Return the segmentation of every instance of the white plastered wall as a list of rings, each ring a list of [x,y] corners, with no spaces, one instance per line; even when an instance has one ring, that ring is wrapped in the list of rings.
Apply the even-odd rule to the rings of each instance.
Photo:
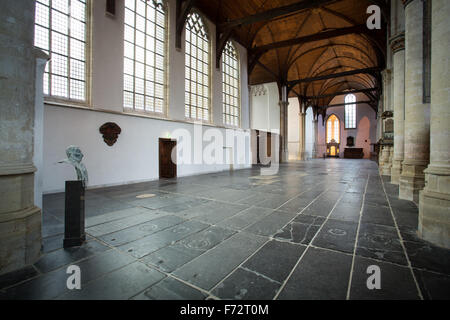
[[[65,157],[65,148],[70,145],[78,145],[85,155],[84,161],[89,172],[89,187],[95,187],[124,184],[158,179],[158,139],[168,137],[177,129],[184,129],[192,133],[195,126],[184,119],[184,33],[181,52],[175,48],[175,0],[169,0],[169,8],[168,51],[169,55],[168,72],[168,107],[167,118],[161,119],[132,115],[123,112],[123,35],[124,1],[116,1],[116,17],[112,18],[105,15],[106,0],[94,0],[92,4],[92,38],[91,103],[86,107],[69,107],[46,103],[44,109],[44,159],[41,169],[44,177],[43,192],[48,193],[63,191],[64,181],[75,178],[74,169],[67,165],[55,164]],[[249,120],[249,105],[246,49],[234,42],[239,54],[241,77],[241,128],[230,130],[244,143],[239,146],[230,141],[215,142],[222,145],[216,147],[233,146],[234,170],[251,166]],[[226,136],[222,121],[222,82],[221,71],[215,67],[215,26],[205,18],[208,27],[211,44],[211,89],[212,123],[202,129],[217,129]],[[231,169],[229,164],[178,164],[178,176],[192,175]],[[123,129],[116,143],[111,147],[106,145],[99,131],[99,127],[106,122],[115,122]],[[203,146],[210,144],[204,141]]]

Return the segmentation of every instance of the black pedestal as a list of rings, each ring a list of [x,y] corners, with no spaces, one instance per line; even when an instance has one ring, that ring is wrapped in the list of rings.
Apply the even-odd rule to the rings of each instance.
[[[85,240],[85,188],[83,185],[82,181],[66,181],[65,190],[65,233],[63,246],[65,248],[69,247],[80,246]]]

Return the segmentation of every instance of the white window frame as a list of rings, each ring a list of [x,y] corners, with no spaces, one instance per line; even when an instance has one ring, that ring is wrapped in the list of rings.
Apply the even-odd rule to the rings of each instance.
[[[126,0],[124,10],[124,53],[123,57],[124,61],[123,104],[124,111],[131,112],[149,114],[157,116],[167,116],[167,104],[168,99],[167,95],[168,63],[168,30],[169,10],[167,1],[163,0],[150,0],[146,2],[145,0]],[[158,39],[158,28],[162,28],[157,22],[156,14],[154,21],[148,18],[149,5],[153,5],[154,11],[164,12],[164,24],[162,40]],[[143,47],[136,42],[138,32],[144,36],[144,42]],[[143,65],[142,77],[137,76],[136,66],[138,63]],[[144,3],[146,9],[144,15],[141,11],[137,12],[138,8],[138,3]],[[126,67],[127,60],[131,61],[133,68],[132,72],[127,72]],[[126,29],[133,31],[133,41],[127,39]],[[127,23],[126,18],[127,13],[132,14],[133,20],[132,25]],[[143,62],[138,61],[136,48],[143,53]],[[138,30],[138,19],[144,23],[144,31]],[[132,57],[127,55],[127,46],[133,48],[132,53]],[[132,103],[127,105],[126,98],[127,95],[132,97]],[[156,52],[158,45],[162,47],[163,52],[162,55]],[[150,48],[153,48],[153,67],[150,63],[151,59]],[[142,82],[142,90],[137,92],[137,83]],[[127,79],[131,81],[132,88],[128,88],[126,84]],[[156,66],[158,58],[162,64],[162,69]],[[149,22],[153,26],[151,35],[149,32]],[[137,103],[137,98],[142,98],[142,104]],[[154,41],[153,47],[150,47],[148,41]],[[157,72],[162,81],[157,80]],[[135,3],[132,10],[131,3]],[[158,89],[159,94],[155,93]]]
[[[211,101],[211,43],[210,34],[205,20],[201,14],[194,10],[187,16],[185,27],[185,114],[185,118],[192,121],[212,122]],[[189,26],[191,16],[196,16],[201,23],[200,30],[205,34],[202,36],[190,31]],[[199,37],[203,41],[201,49],[198,45]],[[195,45],[191,38],[191,32],[195,37]],[[205,41],[207,45],[207,49],[205,52],[203,45]],[[195,56],[191,54],[194,49],[196,52]],[[200,52],[204,56],[200,58],[198,54]],[[199,110],[201,110],[201,117],[199,117]],[[195,68],[191,65],[194,63],[196,64]],[[197,67],[201,64],[201,70]],[[200,75],[202,80],[198,81]],[[205,83],[205,75],[207,79]]]
[[[356,121],[357,123],[356,104],[356,96],[353,94],[347,94],[345,97],[345,129],[356,129],[357,126]]]
[[[67,0],[68,4],[68,12],[64,12],[60,10],[53,4],[53,0],[36,0],[35,25],[35,46],[50,56],[51,60],[47,63],[44,75],[44,98],[45,102],[55,102],[63,104],[69,104],[89,106],[91,98],[91,85],[90,74],[91,68],[90,64],[91,58],[90,46],[91,32],[91,8],[92,4],[91,0]],[[67,38],[67,54],[58,53],[52,43],[52,34],[61,35]],[[57,77],[64,78],[67,83],[67,96],[57,95],[53,93],[52,83]],[[71,97],[71,81],[84,82],[84,99],[78,99]],[[59,32],[53,24],[53,16],[55,12],[61,16],[67,16],[67,33]],[[73,57],[71,50],[71,40],[83,42],[84,60]],[[71,19],[84,24],[84,40],[76,38],[70,27]],[[84,20],[77,19],[72,16],[71,8],[73,2],[84,3],[85,8],[84,13]],[[56,54],[67,59],[65,66],[66,70],[65,74],[55,74],[54,70],[56,61]],[[84,63],[84,70],[82,78],[84,79],[72,77],[71,62],[78,62]],[[46,29],[48,46],[44,48],[38,45],[37,38],[39,28]],[[43,7],[48,9],[47,14],[40,17],[48,20],[48,26],[41,24],[38,18],[38,10]]]
[[[240,89],[241,81],[240,64],[239,53],[235,45],[234,45],[230,39],[226,44],[222,54],[222,75],[223,119],[223,124],[227,126],[237,127],[241,127],[241,112]],[[233,85],[233,80],[236,80],[236,86]],[[231,94],[230,90],[236,92]],[[232,75],[235,71],[236,75]],[[236,121],[231,121],[232,119]]]

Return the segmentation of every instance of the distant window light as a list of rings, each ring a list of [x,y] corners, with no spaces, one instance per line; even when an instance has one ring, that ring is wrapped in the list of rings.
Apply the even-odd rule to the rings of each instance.
[[[240,126],[240,101],[239,92],[240,78],[238,54],[233,44],[229,40],[225,46],[222,56],[222,73],[223,95],[223,120],[224,124],[235,126]]]
[[[188,15],[186,23],[185,54],[185,117],[190,119],[197,120],[209,121],[210,117],[209,110],[210,101],[209,70],[210,48],[209,37],[204,23],[199,14],[193,12]]]
[[[327,123],[327,143],[331,143],[333,139],[336,143],[340,143],[340,125],[339,120],[336,115],[333,114],[328,118]]]
[[[167,19],[166,11],[162,1],[130,0],[125,0],[124,50],[124,108],[145,112],[163,113],[165,109],[166,57],[166,41]]]
[[[355,129],[356,127],[356,99],[355,95],[351,94],[349,94],[345,96],[345,104],[346,102],[345,109],[345,128],[348,129]]]
[[[86,98],[86,49],[87,29],[86,25],[87,19],[87,0],[36,0],[35,19],[35,46],[50,55],[51,60],[47,63],[44,75],[44,95],[59,98],[84,102]]]

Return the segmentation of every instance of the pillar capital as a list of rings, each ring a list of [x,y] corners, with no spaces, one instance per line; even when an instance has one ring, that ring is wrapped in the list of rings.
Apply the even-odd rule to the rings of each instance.
[[[399,33],[390,38],[389,41],[391,49],[394,54],[402,50],[405,50],[405,34],[406,33],[403,32]]]

